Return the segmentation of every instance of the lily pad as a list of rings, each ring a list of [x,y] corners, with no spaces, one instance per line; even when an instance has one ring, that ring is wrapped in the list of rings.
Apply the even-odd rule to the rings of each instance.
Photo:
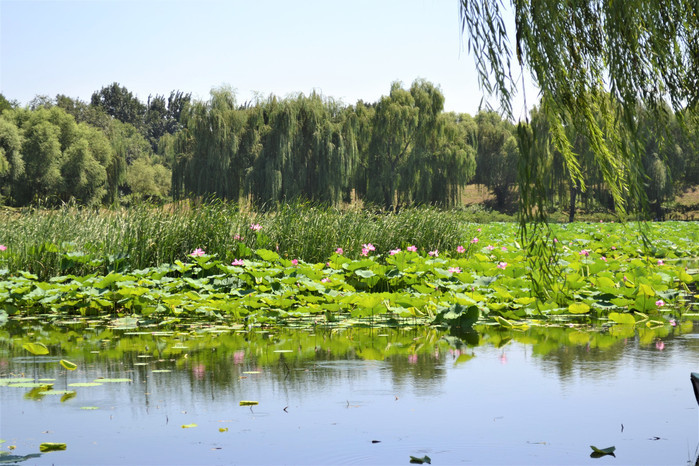
[[[124,378],[99,378],[95,380],[95,382],[106,383],[123,383],[132,382],[132,379]]]
[[[66,369],[71,371],[76,370],[78,366],[76,364],[66,360],[60,360],[60,365]]]
[[[593,451],[590,455],[590,457],[595,458],[610,455],[615,457],[614,450],[615,452],[615,447],[613,446],[602,449],[600,449],[596,447],[591,445],[590,447]]]
[[[570,313],[575,314],[582,314],[590,312],[590,308],[587,304],[583,303],[577,302],[569,305],[568,309]]]
[[[44,355],[49,354],[49,350],[44,344],[40,343],[33,343],[29,342],[31,343],[26,343],[22,345],[24,349],[35,355]]]
[[[20,377],[18,378],[10,378],[0,379],[0,386],[9,386],[10,384],[23,383],[33,382],[35,380],[32,378],[26,378]]]
[[[67,447],[65,443],[58,443],[46,442],[40,444],[40,451],[42,452],[59,451],[66,450]]]
[[[18,383],[11,383],[7,385],[8,387],[23,388],[34,388],[38,387],[49,386],[53,384],[49,384],[37,382],[20,382]]]

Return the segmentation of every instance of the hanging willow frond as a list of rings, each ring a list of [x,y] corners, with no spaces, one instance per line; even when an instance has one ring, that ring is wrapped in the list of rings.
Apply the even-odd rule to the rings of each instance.
[[[576,155],[564,129],[571,125],[585,138],[594,155],[596,164],[614,200],[617,212],[624,214],[630,201],[647,204],[643,184],[645,178],[641,156],[642,142],[636,132],[639,102],[654,111],[662,112],[664,102],[668,100],[677,114],[686,107],[696,107],[699,102],[699,3],[694,0],[513,0],[460,0],[460,12],[463,31],[467,35],[469,51],[474,53],[480,83],[484,90],[498,97],[503,111],[511,118],[513,96],[517,86],[512,78],[512,51],[509,40],[515,37],[514,52],[518,66],[529,71],[540,92],[542,112],[548,122],[550,134],[540,135],[521,124],[518,131],[522,159],[519,176],[521,234],[534,263],[544,271],[553,261],[551,246],[545,244],[548,237],[547,217],[543,202],[546,192],[544,167],[547,162],[545,155],[537,152],[537,137],[551,138],[564,160],[572,182],[583,189],[584,182]],[[507,14],[514,14],[514,36],[506,27]],[[549,278],[556,273],[544,274]]]

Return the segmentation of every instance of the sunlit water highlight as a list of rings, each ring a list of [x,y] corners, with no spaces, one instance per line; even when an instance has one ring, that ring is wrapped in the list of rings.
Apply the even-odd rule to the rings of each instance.
[[[26,464],[409,464],[410,456],[429,456],[434,464],[694,464],[699,443],[697,404],[688,378],[691,371],[699,371],[699,334],[694,331],[642,344],[638,338],[623,338],[604,348],[587,345],[543,344],[540,334],[529,344],[514,340],[459,349],[448,346],[435,331],[373,329],[311,334],[307,331],[289,332],[263,337],[237,334],[161,336],[111,334],[110,339],[94,330],[76,331],[68,338],[41,334],[46,341],[60,340],[60,358],[54,345],[50,357],[29,357],[17,342],[26,337],[17,328],[0,337],[0,377],[54,378],[54,390],[76,390],[76,397],[64,400],[56,395],[28,398],[29,389],[0,385],[0,437],[2,450],[18,457],[38,453],[41,442],[65,442],[68,449],[27,459]],[[131,383],[108,383],[93,387],[70,387],[71,383],[90,382],[100,377],[131,378]],[[616,448],[616,457],[590,458],[591,446]],[[64,356],[80,366],[73,372],[65,371],[56,361]],[[238,406],[241,400],[259,401],[257,406]]]

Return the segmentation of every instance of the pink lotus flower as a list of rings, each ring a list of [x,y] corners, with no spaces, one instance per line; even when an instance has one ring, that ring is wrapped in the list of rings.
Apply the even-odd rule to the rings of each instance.
[[[406,248],[408,252],[417,252],[417,247],[415,245],[411,245]]]
[[[485,248],[489,251],[491,251],[495,249],[495,247],[491,245],[489,245]]]
[[[508,248],[507,250],[507,247],[504,246],[500,249],[504,252],[507,252]]]
[[[231,265],[236,266],[242,266],[244,265],[244,261],[241,259],[235,259],[231,264]]]
[[[197,364],[192,367],[192,372],[196,379],[202,380],[205,376],[206,370],[206,366],[203,364]]]
[[[669,321],[670,325],[674,327],[677,326],[677,323],[675,319],[670,319]]]
[[[665,346],[663,341],[662,340],[658,340],[655,345],[656,349],[660,351],[662,351],[663,350]]]
[[[585,249],[581,250],[579,253],[580,257],[581,256],[589,257],[589,251]]]
[[[428,255],[434,257],[438,257],[438,250],[436,249],[434,251],[430,251],[429,250]]]
[[[656,306],[661,307],[665,305],[665,302],[661,299],[655,302]]]
[[[400,248],[395,248],[397,249],[390,250],[389,253],[390,255],[394,255],[402,251],[401,250]]]
[[[477,232],[481,232],[481,228],[477,228]]]
[[[471,243],[475,244],[479,242],[479,239],[476,237],[474,237],[471,241]]]
[[[329,283],[331,281],[330,278],[326,277],[320,280],[322,281],[320,282],[325,283]]]
[[[363,244],[363,247],[369,251],[375,251],[375,246],[371,243],[367,243],[369,244]]]
[[[497,268],[504,270],[506,269],[507,265],[507,263],[505,262],[499,262],[499,265],[498,263]]]
[[[458,267],[450,267],[448,270],[448,272],[453,274],[454,273],[462,273],[462,270]]]
[[[601,256],[601,260],[606,262],[607,260],[605,256]]]
[[[616,246],[612,246],[611,248],[612,250],[616,250],[617,249]]]
[[[461,245],[459,245],[456,250],[457,250],[457,253],[463,253],[467,250]]]
[[[336,254],[342,255],[344,253],[343,248],[339,247],[335,250]]]
[[[660,266],[664,265],[664,261],[661,259],[660,259],[657,261],[657,265]]]
[[[298,260],[296,259],[292,259],[291,262],[292,266],[297,266],[298,264]]]
[[[261,225],[259,224],[252,224],[250,227],[250,229],[254,231],[258,231],[262,229]]]
[[[0,251],[4,251],[8,248],[4,245],[1,245],[0,243]]]
[[[553,241],[555,242],[553,243],[558,243],[558,239],[556,238],[555,237]]]
[[[235,235],[234,235],[233,239],[237,241],[239,241],[243,240],[243,237],[241,235],[237,234]]]
[[[205,255],[206,253],[200,248],[196,248],[191,254],[190,252],[190,256],[195,257],[200,257]]]
[[[362,248],[361,254],[359,255],[364,256],[368,256],[369,250],[368,248]]]

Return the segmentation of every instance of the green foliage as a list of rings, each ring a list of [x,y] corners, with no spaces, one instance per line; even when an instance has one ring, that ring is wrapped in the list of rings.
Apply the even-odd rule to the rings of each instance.
[[[100,108],[107,114],[117,119],[122,122],[130,124],[139,129],[143,127],[146,110],[146,106],[126,88],[115,82],[110,85],[105,87],[93,93],[91,99],[91,105],[95,107]]]
[[[272,218],[256,218],[255,228],[245,227],[254,239],[234,238],[225,247],[221,247],[234,231],[222,222],[224,211],[213,208],[199,219],[221,215],[212,225],[221,230],[187,232],[200,235],[202,242],[185,244],[184,250],[166,262],[157,253],[168,250],[144,237],[145,223],[163,231],[151,209],[149,221],[138,225],[120,224],[127,238],[143,238],[147,244],[120,257],[88,253],[48,244],[32,248],[27,252],[41,258],[41,266],[59,263],[62,273],[53,273],[48,280],[18,269],[0,276],[0,309],[11,315],[48,315],[63,318],[67,315],[128,317],[132,319],[162,319],[192,317],[199,319],[257,323],[284,322],[303,317],[333,321],[353,319],[419,319],[462,332],[470,331],[479,322],[495,322],[505,329],[522,331],[542,323],[592,323],[599,319],[620,324],[617,332],[634,331],[644,332],[676,324],[689,309],[687,304],[697,273],[696,262],[699,231],[694,224],[661,224],[655,233],[665,238],[654,245],[654,258],[639,254],[635,238],[629,238],[624,226],[578,224],[556,228],[554,244],[566,281],[552,285],[544,302],[537,299],[525,251],[515,242],[515,225],[495,224],[482,226],[479,240],[471,239],[468,248],[435,248],[432,244],[420,245],[420,252],[377,242],[373,248],[332,252],[317,262],[308,262],[280,251],[238,247],[243,242],[271,244],[276,235]],[[4,253],[10,266],[17,263],[23,248],[19,241],[13,241]],[[150,262],[156,265],[138,267],[133,265]],[[194,231],[196,223],[186,225]]]
[[[58,107],[42,108],[34,111],[26,110],[12,110],[2,114],[0,128],[9,129],[14,124],[23,135],[20,154],[16,154],[16,148],[10,152],[13,161],[8,180],[9,189],[7,194],[17,205],[26,205],[42,198],[52,204],[73,201],[87,205],[100,203],[106,194],[107,177],[105,168],[110,162],[113,156],[112,150],[107,140],[101,132],[85,124],[76,124],[74,118]],[[5,150],[10,151],[11,142]],[[11,138],[7,140],[17,141]]]
[[[502,120],[496,112],[481,112],[476,117],[477,131],[476,182],[485,185],[495,194],[497,210],[502,210],[511,204],[512,192],[517,180],[517,165],[519,157],[519,153],[516,140],[513,134],[515,128],[506,120]]]
[[[570,126],[587,141],[598,171],[618,213],[624,215],[631,200],[645,209],[646,201],[643,142],[637,135],[639,123],[639,101],[657,116],[664,114],[663,101],[668,100],[676,114],[699,103],[699,87],[696,82],[697,57],[696,48],[699,23],[695,1],[675,0],[653,3],[630,1],[620,3],[597,0],[579,1],[571,8],[561,8],[560,3],[546,0],[502,2],[498,0],[461,0],[462,29],[468,36],[469,50],[474,51],[480,83],[488,93],[497,95],[506,114],[512,116],[512,97],[516,86],[511,69],[512,50],[508,37],[514,37],[517,65],[525,72],[530,72],[541,94],[540,110],[550,129],[543,137],[551,140],[563,159],[574,190],[584,190],[585,179],[566,130]],[[545,247],[542,238],[547,238],[547,183],[546,166],[550,158],[539,141],[541,134],[520,122],[518,138],[522,161],[519,172],[520,216],[523,243],[527,244],[534,268],[545,271],[538,286],[542,298],[559,273],[552,250]],[[667,174],[656,158],[646,164],[657,187],[667,184]],[[515,14],[515,32],[509,35],[504,19],[507,8]]]
[[[17,182],[24,173],[24,161],[21,155],[21,149],[22,141],[19,130],[15,124],[11,121],[0,117],[0,196],[8,198],[11,194],[11,185]]]

